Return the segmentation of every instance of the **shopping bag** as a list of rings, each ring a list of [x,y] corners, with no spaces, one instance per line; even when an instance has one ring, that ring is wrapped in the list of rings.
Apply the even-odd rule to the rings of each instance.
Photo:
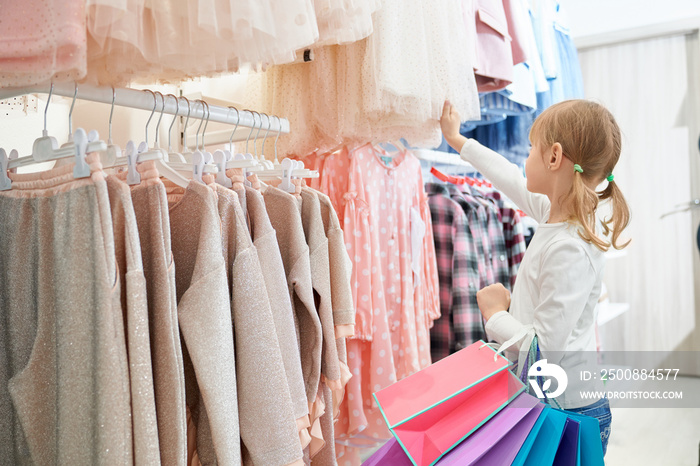
[[[524,390],[524,384],[508,370],[512,363],[483,342],[479,341],[384,389],[374,393],[374,397],[390,430],[415,466],[428,466],[433,464],[492,417]]]
[[[600,428],[598,419],[593,417],[567,411],[563,411],[569,418],[578,421],[580,426],[579,431],[579,444],[580,466],[604,466],[604,457],[602,448],[602,444],[600,436]]]
[[[554,461],[552,466],[580,466],[579,441],[579,437],[580,423],[571,417],[567,416],[562,434]]]
[[[395,438],[391,438],[369,458],[364,463],[363,461],[362,466],[384,466],[388,465],[395,466],[413,466],[413,464],[401,446]]]
[[[511,464],[517,453],[545,407],[539,400],[525,393],[521,393],[517,398],[437,462],[435,466],[466,466],[470,465],[487,466],[499,466]],[[409,466],[413,464],[394,437],[389,441],[366,461],[363,466],[391,465],[396,466]]]
[[[511,465],[512,466],[523,466],[528,455],[531,450],[548,414],[547,411],[552,409],[548,404],[542,404],[542,408],[536,421],[532,427]]]
[[[519,466],[541,466],[552,465],[555,458],[568,416],[564,413],[548,406],[545,406],[542,423],[535,437],[529,450],[521,450],[516,457],[513,464]]]
[[[526,393],[521,393],[517,398],[437,462],[437,466],[495,466],[510,465],[516,456],[538,418],[545,405],[537,399]]]

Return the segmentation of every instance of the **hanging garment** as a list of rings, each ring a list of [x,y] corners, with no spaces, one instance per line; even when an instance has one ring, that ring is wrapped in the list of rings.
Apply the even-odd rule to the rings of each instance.
[[[133,0],[122,2],[110,0],[89,0],[87,4],[88,52],[89,77],[101,84],[124,84],[137,79],[144,81],[179,81],[190,78],[214,75],[230,71],[237,71],[243,63],[286,63],[294,60],[296,50],[312,45],[320,37],[313,4],[310,0],[293,0],[275,6],[268,0],[261,2],[246,0],[233,5],[226,1],[194,1],[176,0],[156,3]]]
[[[333,319],[335,326],[336,338],[347,337],[352,337],[354,333],[355,313],[353,306],[350,277],[351,277],[352,262],[345,247],[344,238],[337,213],[333,206],[329,197],[319,191],[317,194],[320,202],[321,214],[325,232],[328,241]]]
[[[292,195],[272,186],[267,186],[263,193],[265,205],[272,226],[276,232],[294,312],[298,339],[300,347],[301,361],[311,425],[321,416],[313,408],[318,399],[318,389],[321,375],[322,343],[323,338],[321,324],[315,304],[311,273],[309,250],[305,240],[301,217],[299,201]],[[318,432],[311,432],[312,437],[319,438]]]
[[[513,81],[513,54],[511,46],[512,39],[508,30],[508,23],[502,0],[474,0],[473,8],[476,19],[476,59],[474,65],[476,80],[479,92],[495,91],[504,88]]]
[[[310,440],[306,429],[309,425],[309,408],[307,400],[302,369],[299,343],[295,326],[293,311],[276,234],[270,222],[265,206],[262,194],[251,187],[246,187],[243,192],[245,196],[250,224],[250,230],[258,256],[260,264],[264,264],[262,271],[275,323],[278,339],[284,362],[285,372],[297,423],[297,430],[304,433],[301,437],[303,449],[307,446]],[[239,190],[239,199],[241,194]]]
[[[486,196],[494,200],[499,209],[499,215],[503,229],[504,241],[508,259],[511,290],[514,285],[518,270],[526,249],[523,226],[520,220],[520,216],[515,205],[511,202],[503,197],[499,191],[494,190],[486,193]]]
[[[343,144],[355,146],[371,141],[379,142],[405,138],[413,145],[432,147],[438,145],[441,138],[439,120],[445,99],[449,99],[466,119],[479,119],[479,103],[471,56],[464,44],[468,43],[462,12],[462,4],[457,0],[443,0],[431,2],[387,0],[373,16],[374,31],[368,38],[343,46],[322,47],[316,50],[313,62],[271,67],[265,72],[249,76],[246,92],[249,107],[262,109],[268,113],[286,116],[296,131],[279,141],[280,154],[309,154],[317,150],[324,152]]]
[[[142,265],[141,251],[136,218],[132,202],[129,186],[114,176],[108,176],[106,180],[111,209],[116,262],[121,286],[121,307],[124,313],[129,374],[131,389],[131,414],[134,448],[134,465],[156,464],[160,462],[160,454],[156,415],[152,361],[151,355],[146,281]]]
[[[378,408],[373,402],[370,394],[430,364],[429,327],[439,315],[437,270],[428,264],[436,263],[429,209],[423,188],[419,162],[408,150],[392,156],[370,145],[365,145],[351,152],[345,151],[325,159],[322,186],[329,187],[328,196],[333,203],[340,202],[346,246],[353,263],[352,278],[354,301],[356,308],[355,337],[347,341],[348,365],[353,376],[346,387],[346,396],[336,428],[336,439],[345,446],[371,445],[389,436]],[[338,446],[338,456],[343,455],[343,461],[353,461],[357,454],[356,450]]]
[[[214,183],[209,185],[217,194],[223,244],[223,253],[227,266],[234,334],[240,427],[244,462],[248,464],[285,465],[300,461],[303,455],[296,427],[295,417],[274,321],[257,252],[254,247],[246,226],[244,214],[235,191]]]
[[[138,228],[146,287],[151,353],[161,463],[184,466],[186,460],[186,442],[187,434],[184,372],[180,333],[177,317],[175,278],[175,269],[171,250],[170,223],[166,191],[153,161],[136,164],[141,177],[141,183],[131,187],[131,196]],[[121,180],[126,180],[126,171],[117,175]]]
[[[341,390],[340,371],[336,344],[335,329],[333,318],[328,245],[322,218],[319,198],[310,188],[302,188],[301,192],[302,202],[301,214],[304,231],[309,249],[312,279],[323,336],[322,362],[321,367],[322,380],[328,389]],[[321,428],[326,448],[334,449],[333,414],[332,396],[330,390],[326,390],[321,387],[319,397],[324,400],[325,408],[321,423]],[[310,448],[311,459],[324,447],[321,443],[312,441]],[[330,457],[335,458],[334,451]]]
[[[354,328],[354,311],[352,297],[352,286],[350,281],[352,264],[344,244],[344,235],[339,223],[338,217],[329,197],[322,193],[318,193],[324,226],[329,245],[329,257],[332,301],[337,353],[340,372],[340,389],[331,391],[331,401],[332,411],[332,419],[337,419],[340,414],[340,405],[345,395],[345,388],[352,375],[348,366],[346,338],[353,336]],[[315,460],[316,464],[334,464],[337,454],[334,448],[321,451]],[[328,422],[328,418],[324,418],[321,422]]]
[[[486,251],[493,273],[493,278],[491,283],[502,283],[504,287],[510,291],[510,273],[500,213],[493,200],[484,196],[486,195],[477,188],[470,188],[467,184],[462,187],[466,195],[470,195],[484,206],[487,214],[487,221],[486,230],[488,237],[488,248]]]
[[[485,206],[477,201],[473,196],[467,195],[454,185],[446,185],[451,198],[456,202],[461,205],[466,214],[471,232],[476,245],[478,256],[478,265],[481,279],[479,289],[495,282],[491,253],[490,238],[488,232],[488,216]]]
[[[325,45],[352,43],[369,36],[373,30],[372,14],[381,7],[381,0],[354,0],[350,2],[342,0],[314,0],[314,5],[319,32],[319,40],[315,43],[314,47]]]
[[[3,227],[3,246],[0,250],[0,311],[3,330],[0,334],[0,458],[12,464],[133,464],[130,388],[119,277],[117,271],[107,185],[96,154],[90,154],[87,159],[92,173],[88,178],[74,179],[72,164],[40,173],[22,174],[9,173],[13,190],[0,192],[0,223]]]
[[[85,77],[87,69],[87,60],[86,4],[81,0],[27,0],[29,1],[3,3],[2,16],[2,27],[0,33],[0,87],[19,86],[29,86],[53,80],[62,81],[76,81]]]
[[[478,252],[466,214],[460,204],[450,198],[449,192],[444,185],[429,183],[426,187],[431,212],[440,286],[441,315],[430,332],[431,338],[431,353],[433,362],[437,361],[481,339],[486,338],[482,317],[475,297],[482,283],[479,271]]]
[[[197,452],[204,465],[213,460],[221,464],[239,465],[241,461],[237,386],[230,298],[228,291],[226,266],[222,253],[222,242],[216,195],[205,185],[192,181],[185,190],[167,183],[171,230],[171,241],[175,266],[178,318],[183,340],[183,355],[185,362],[185,379],[187,391],[187,404],[191,411],[197,430]]]

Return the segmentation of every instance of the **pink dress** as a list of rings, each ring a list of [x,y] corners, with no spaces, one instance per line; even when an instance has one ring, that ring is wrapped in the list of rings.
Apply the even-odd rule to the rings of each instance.
[[[405,151],[388,158],[388,154],[367,144],[350,153],[345,150],[326,159],[321,187],[330,197],[340,215],[347,247],[353,266],[351,281],[356,312],[355,336],[347,342],[348,365],[353,375],[348,384],[336,431],[339,446],[338,455],[349,455],[342,460],[347,462],[356,452],[341,445],[370,445],[390,436],[371,394],[431,364],[428,327],[439,316],[438,281],[430,217],[419,162],[410,152]]]

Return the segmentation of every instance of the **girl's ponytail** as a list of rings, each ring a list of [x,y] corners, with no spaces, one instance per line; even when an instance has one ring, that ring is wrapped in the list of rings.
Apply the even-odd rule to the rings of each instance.
[[[573,210],[572,215],[581,225],[582,229],[579,230],[579,234],[583,240],[591,243],[603,251],[607,251],[611,244],[600,237],[595,232],[596,218],[595,213],[598,205],[599,195],[585,184],[582,173],[576,172],[573,178],[573,184],[567,197],[571,203]],[[603,227],[607,230],[607,225]]]
[[[610,180],[607,187],[598,194],[599,199],[604,200],[610,200],[612,207],[612,216],[602,221],[605,236],[612,232],[612,246],[616,249],[621,249],[629,245],[630,240],[621,245],[618,245],[618,240],[621,233],[629,224],[630,220],[630,212],[629,207],[624,196],[614,180]]]

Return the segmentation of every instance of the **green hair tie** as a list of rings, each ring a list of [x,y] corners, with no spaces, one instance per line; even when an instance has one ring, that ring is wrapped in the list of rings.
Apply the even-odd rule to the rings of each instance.
[[[582,168],[579,164],[575,164],[574,166],[574,170],[580,173],[583,173],[583,169]]]
[[[607,178],[607,180],[608,182],[612,182],[614,180],[614,176],[611,172]]]

